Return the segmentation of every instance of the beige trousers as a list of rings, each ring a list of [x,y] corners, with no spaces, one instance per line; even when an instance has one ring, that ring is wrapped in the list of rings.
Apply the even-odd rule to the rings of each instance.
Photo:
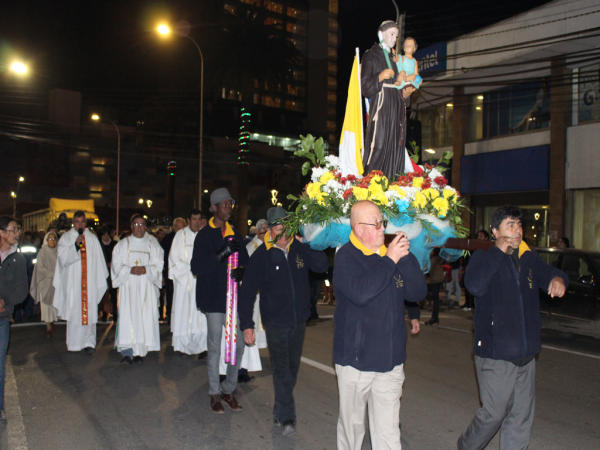
[[[399,422],[400,400],[404,378],[403,365],[396,366],[393,370],[384,373],[374,372],[362,372],[350,366],[341,366],[336,364],[340,402],[337,430],[337,450],[361,450],[365,432],[365,410],[368,404],[370,436],[373,450],[401,450]]]

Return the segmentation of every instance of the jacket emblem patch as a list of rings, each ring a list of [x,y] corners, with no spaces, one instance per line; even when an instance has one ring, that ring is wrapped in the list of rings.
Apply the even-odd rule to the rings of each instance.
[[[302,259],[301,259],[298,254],[296,259],[297,267],[299,269],[304,267],[304,263]]]
[[[398,276],[394,276],[394,279],[396,284],[396,288],[399,288],[404,286],[403,281],[400,275],[396,275]]]
[[[528,279],[527,277],[529,284],[529,288],[532,289],[533,289],[533,282],[532,269],[530,269],[529,272]]]

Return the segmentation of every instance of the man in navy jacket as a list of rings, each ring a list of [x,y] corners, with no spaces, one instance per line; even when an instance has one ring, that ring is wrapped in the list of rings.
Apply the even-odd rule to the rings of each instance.
[[[522,214],[518,207],[507,205],[496,210],[491,218],[492,233],[497,238],[496,245],[487,251],[478,250],[474,253],[466,270],[465,287],[474,295],[477,307],[474,318],[475,335],[473,348],[482,406],[458,441],[458,448],[462,450],[483,449],[500,428],[500,449],[525,450],[529,443],[535,407],[535,357],[541,350],[541,321],[539,309],[539,289],[544,289],[551,296],[563,297],[569,280],[565,273],[547,264],[522,241]]]
[[[334,287],[337,304],[334,317],[335,322],[333,355],[337,373],[340,401],[340,409],[337,428],[337,448],[346,450],[360,448],[365,435],[365,410],[368,404],[371,441],[373,449],[400,449],[399,411],[404,375],[405,350],[407,335],[405,320],[405,307],[408,311],[414,335],[420,331],[418,306],[405,305],[405,301],[418,302],[427,295],[426,281],[416,258],[409,252],[410,244],[404,233],[400,233],[390,244],[388,249],[384,245],[385,222],[378,207],[370,201],[356,202],[351,211],[351,221],[352,231],[349,242],[340,249],[335,257]]]
[[[275,423],[283,426],[282,435],[287,436],[295,433],[296,415],[293,391],[297,378],[305,333],[305,325],[310,315],[310,300],[309,269],[318,273],[327,271],[328,260],[324,252],[312,250],[307,244],[303,244],[299,238],[286,237],[281,220],[287,215],[282,207],[272,207],[267,214],[269,229],[264,239],[265,245],[261,245],[251,256],[240,292],[240,324],[246,344],[251,345],[255,343],[254,323],[252,319],[254,302],[257,290],[260,291],[260,304],[261,320],[266,332],[267,342],[272,362],[275,399],[273,414]]]
[[[219,365],[221,353],[221,340],[223,328],[226,324],[228,257],[234,253],[239,252],[238,268],[232,271],[231,276],[237,282],[241,282],[248,258],[243,236],[228,224],[234,203],[227,189],[219,188],[211,193],[211,208],[214,214],[208,225],[200,229],[196,235],[191,263],[191,272],[197,277],[196,290],[196,306],[207,316],[208,334],[208,346],[207,365],[212,412],[223,413],[222,400],[234,411],[241,411],[242,407],[233,395],[237,387],[238,367],[241,361],[245,346],[238,323],[236,353],[237,351],[236,365],[228,364],[226,379],[221,386],[219,378]]]

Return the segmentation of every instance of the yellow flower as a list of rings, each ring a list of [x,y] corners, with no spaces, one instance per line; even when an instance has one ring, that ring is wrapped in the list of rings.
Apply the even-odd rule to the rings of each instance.
[[[354,187],[353,191],[352,192],[356,199],[360,201],[363,200],[367,200],[369,196],[369,190],[362,188],[358,187]]]
[[[442,193],[444,198],[447,199],[451,199],[453,203],[456,203],[457,199],[455,191],[451,189],[445,188]]]
[[[424,178],[422,177],[416,177],[414,178],[413,179],[413,187],[420,188],[424,181]]]
[[[423,193],[418,191],[415,194],[413,204],[412,202],[413,207],[418,208],[423,208],[425,207],[427,203],[427,199]]]
[[[441,197],[440,197],[433,200],[432,205],[438,212],[438,217],[443,217],[447,215],[449,207],[449,203],[448,200]]]
[[[382,191],[381,191],[373,195],[371,195],[371,200],[384,206],[388,205],[388,200],[384,192]]]
[[[325,184],[330,180],[335,179],[335,177],[333,173],[329,172],[325,172],[320,178],[320,183]]]
[[[371,197],[373,197],[383,193],[383,189],[381,185],[377,184],[372,184],[372,182],[369,186],[368,190],[371,195]]]
[[[387,177],[379,175],[375,175],[371,180],[369,185],[370,187],[376,185],[386,185],[388,184],[388,180]]]
[[[311,183],[307,185],[306,191],[309,197],[309,198],[313,199],[322,196],[323,193],[321,191],[322,184],[319,182],[314,182],[316,183]]]
[[[391,185],[388,190],[391,190],[395,192],[399,195],[400,198],[404,198],[406,196],[406,192],[402,187],[395,185]]]
[[[440,195],[439,191],[435,189],[431,188],[429,188],[422,191],[422,192],[428,199],[432,200],[438,198]]]

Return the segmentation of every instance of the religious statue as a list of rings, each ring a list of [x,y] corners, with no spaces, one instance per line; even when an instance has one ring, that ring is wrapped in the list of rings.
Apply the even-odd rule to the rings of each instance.
[[[399,27],[394,21],[384,21],[378,29],[379,44],[375,44],[370,50],[366,52],[362,60],[361,81],[362,94],[370,100],[369,115],[363,159],[364,173],[368,174],[373,170],[381,170],[388,179],[393,180],[404,170],[405,158],[406,124],[406,109],[410,101],[410,95],[415,89],[413,85],[402,89],[395,84],[400,74],[397,64],[392,64],[394,57],[392,50],[395,45]]]

